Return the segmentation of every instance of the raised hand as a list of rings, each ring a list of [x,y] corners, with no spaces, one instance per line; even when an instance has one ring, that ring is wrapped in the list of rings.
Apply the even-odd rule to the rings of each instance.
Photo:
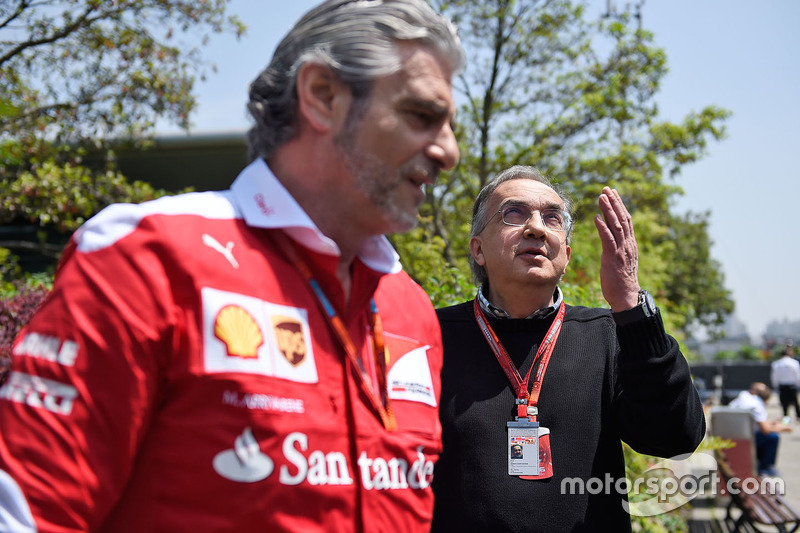
[[[601,287],[604,297],[613,311],[623,311],[637,306],[640,287],[638,281],[638,250],[631,216],[617,191],[605,186],[598,200],[602,215],[596,215],[595,222],[602,245],[601,270]]]

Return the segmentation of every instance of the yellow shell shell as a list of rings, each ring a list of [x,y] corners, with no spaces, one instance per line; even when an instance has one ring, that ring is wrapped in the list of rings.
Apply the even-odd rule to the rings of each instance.
[[[228,305],[221,309],[217,315],[215,322],[215,336],[225,343],[230,356],[236,356],[248,358],[257,358],[257,350],[263,343],[263,335],[253,316],[240,306],[234,305]]]

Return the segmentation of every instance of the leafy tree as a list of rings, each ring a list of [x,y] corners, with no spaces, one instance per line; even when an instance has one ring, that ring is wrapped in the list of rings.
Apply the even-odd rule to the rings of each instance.
[[[0,224],[34,224],[40,227],[38,243],[10,239],[0,245],[15,250],[31,248],[51,258],[57,256],[65,237],[47,243],[46,233],[66,234],[109,203],[122,201],[137,202],[166,194],[142,182],[131,182],[114,170],[112,150],[105,151],[106,162],[89,168],[82,163],[88,147],[107,149],[110,141],[128,138],[143,146],[157,118],[167,119],[187,129],[195,101],[192,91],[197,76],[203,77],[213,66],[203,60],[200,50],[212,33],[231,32],[241,36],[245,28],[239,20],[224,13],[229,0],[11,0],[0,3]],[[19,275],[14,256],[5,251],[4,280]]]
[[[440,236],[431,234],[420,226],[410,232],[403,234],[396,234],[389,236],[392,242],[402,256],[404,269],[412,275],[423,286],[434,305],[438,307],[455,304],[471,298],[474,292],[470,271],[465,257],[455,265],[447,262],[443,254],[446,244]]]
[[[198,45],[207,41],[208,35],[203,36],[200,43],[177,40],[189,37],[188,31],[216,32],[233,31],[239,36],[245,28],[236,18],[224,16],[227,0],[11,0],[0,3],[0,138],[14,138],[27,148],[43,143],[102,139],[147,133],[158,116],[188,127],[190,111],[196,106],[192,92],[196,72],[203,76],[208,66],[201,58]]]
[[[762,361],[765,359],[762,350],[759,349],[750,345],[745,345],[740,347],[737,351],[738,360],[755,361]]]
[[[764,351],[762,358],[768,360],[777,360],[781,358],[784,354],[787,348],[787,347],[791,349],[791,354],[794,358],[798,356],[798,351],[797,347],[791,346],[787,346],[786,344],[776,344],[770,349]]]
[[[722,350],[717,352],[713,357],[715,361],[734,361],[738,359],[736,352],[732,350]]]
[[[765,359],[764,354],[761,350],[750,345],[744,345],[735,350],[724,350],[720,351],[714,355],[714,360],[721,361],[762,361]]]
[[[131,183],[121,174],[110,170],[103,172],[92,171],[84,167],[66,163],[61,166],[51,159],[20,174],[17,178],[6,181],[0,191],[0,224],[17,223],[28,223],[52,229],[65,235],[73,231],[86,220],[106,206],[119,201],[138,203],[168,194],[163,190],[154,188],[149,184],[139,181]],[[41,255],[56,260],[61,251],[63,238],[56,243],[47,243],[47,233],[42,229],[37,243],[15,240],[0,240],[0,246],[16,249],[31,249],[39,251]]]
[[[560,183],[576,198],[577,216],[571,263],[563,285],[571,303],[603,304],[599,283],[600,245],[592,219],[597,210],[596,199],[605,184],[619,189],[634,217],[640,249],[641,283],[654,293],[673,331],[685,329],[691,322],[713,326],[734,307],[717,263],[710,257],[706,215],[676,216],[669,209],[682,190],[669,179],[679,174],[682,166],[700,159],[709,141],[724,138],[727,111],[709,105],[676,124],[659,120],[655,96],[667,71],[666,54],[653,43],[652,33],[632,27],[633,12],[598,20],[588,19],[585,4],[571,0],[432,0],[435,7],[457,21],[470,61],[466,71],[454,82],[460,100],[458,137],[462,156],[457,168],[443,176],[429,193],[421,213],[421,236],[412,246],[408,239],[394,238],[413,275],[428,289],[437,290],[439,280],[414,260],[415,254],[437,255],[447,265],[459,271],[465,268],[472,202],[481,186],[493,175],[513,164],[534,165]]]
[[[671,216],[666,235],[660,244],[663,250],[676,259],[669,263],[671,277],[665,285],[665,295],[672,306],[672,314],[676,317],[678,326],[683,329],[693,322],[709,325],[721,325],[724,317],[733,311],[733,303],[729,297],[729,291],[722,286],[724,279],[719,262],[711,257],[710,250],[711,243],[707,232],[709,212],[700,214],[692,213],[681,216]],[[703,292],[703,298],[696,298],[692,291],[699,291],[701,287]]]

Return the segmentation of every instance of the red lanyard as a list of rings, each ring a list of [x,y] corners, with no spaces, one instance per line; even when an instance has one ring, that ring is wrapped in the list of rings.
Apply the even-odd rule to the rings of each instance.
[[[476,320],[484,336],[515,391],[517,396],[517,417],[522,418],[528,418],[527,406],[537,407],[543,378],[562,325],[565,312],[565,305],[562,301],[555,319],[548,331],[537,352],[524,380],[522,378],[496,334],[486,320],[476,297],[473,308]],[[541,358],[535,377],[530,395],[528,391],[528,385],[531,373],[536,363]],[[532,418],[535,422],[537,412],[534,408]]]
[[[397,426],[395,416],[392,409],[387,387],[387,357],[381,320],[374,299],[370,300],[369,324],[372,334],[377,383],[379,390],[378,395],[370,384],[371,380],[355,345],[345,326],[306,263],[300,256],[294,246],[282,231],[278,230],[272,234],[276,236],[276,241],[288,257],[291,263],[295,265],[308,282],[322,309],[329,325],[336,335],[353,366],[359,370],[360,386],[370,399],[380,416],[384,426],[387,430],[395,430]]]

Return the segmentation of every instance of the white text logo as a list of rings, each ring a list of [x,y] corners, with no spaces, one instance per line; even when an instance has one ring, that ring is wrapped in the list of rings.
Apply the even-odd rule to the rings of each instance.
[[[246,408],[252,410],[257,410],[292,413],[304,413],[305,411],[303,399],[287,398],[272,395],[256,393],[245,394],[241,394],[235,391],[227,390],[223,392],[223,404]]]
[[[18,372],[12,372],[7,383],[0,390],[0,399],[5,399],[37,408],[42,408],[54,413],[64,415],[70,415],[78,391],[72,386],[35,376]]]
[[[287,463],[278,468],[280,484],[294,486],[306,482],[312,485],[350,485],[354,483],[346,455],[338,451],[309,450],[308,435],[298,432],[292,432],[282,442],[282,454]],[[367,490],[425,489],[429,487],[433,476],[434,462],[424,456],[422,445],[416,450],[416,459],[412,462],[402,458],[369,457],[363,450],[357,461],[358,471],[363,487]],[[265,479],[271,475],[274,469],[274,462],[261,451],[249,427],[237,438],[233,449],[223,451],[214,458],[214,468],[221,476],[234,481],[252,482]]]
[[[67,366],[73,366],[78,354],[78,343],[68,340],[63,341],[57,337],[34,333],[27,333],[23,339],[15,347],[13,351],[14,355],[26,355],[32,357],[55,362]]]
[[[779,478],[749,478],[743,479],[732,477],[723,483],[717,472],[717,463],[713,456],[702,452],[686,454],[663,460],[649,468],[635,479],[621,478],[615,479],[607,472],[604,478],[590,478],[586,480],[579,478],[564,478],[560,486],[561,494],[618,494],[624,497],[622,503],[624,509],[633,516],[652,516],[662,514],[678,508],[700,495],[714,495],[721,489],[721,493],[770,494],[785,494],[785,482]]]

